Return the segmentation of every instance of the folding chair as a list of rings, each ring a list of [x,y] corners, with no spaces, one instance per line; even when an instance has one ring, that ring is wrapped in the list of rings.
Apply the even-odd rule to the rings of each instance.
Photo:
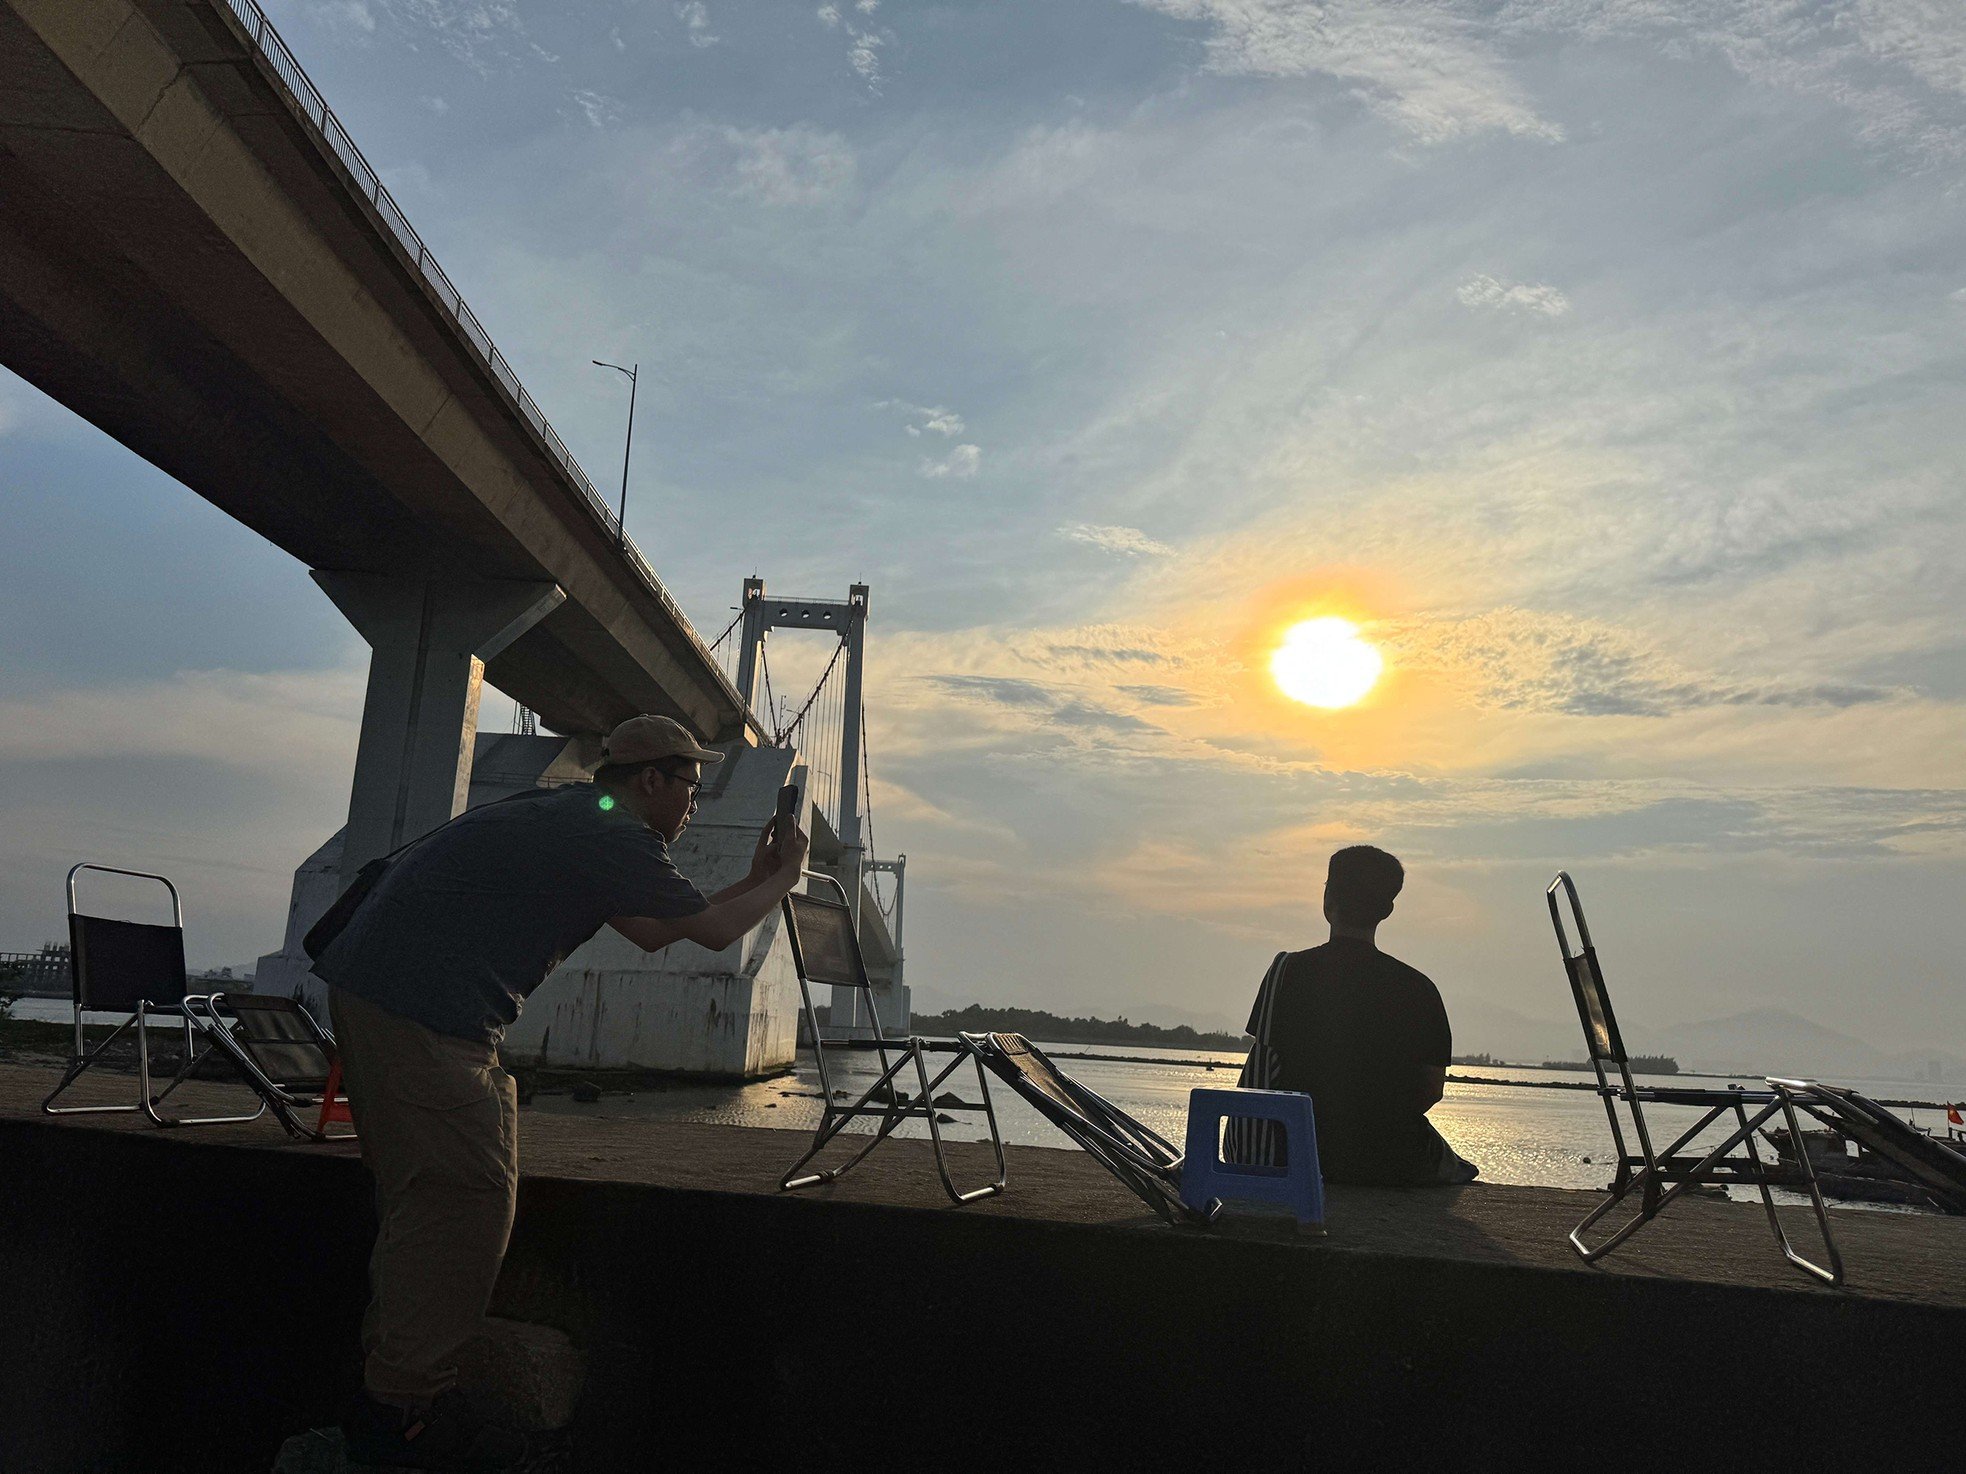
[[[810,1148],[783,1174],[780,1190],[793,1190],[838,1179],[887,1139],[905,1119],[923,1119],[928,1125],[937,1171],[952,1202],[963,1203],[1002,1192],[1006,1179],[1006,1159],[983,1069],[975,1066],[981,1105],[952,1101],[938,1107],[933,1093],[971,1056],[958,1044],[887,1035],[880,1022],[844,887],[834,877],[807,871],[807,878],[832,887],[838,900],[796,892],[786,895],[782,904],[824,1098],[824,1111]],[[965,1192],[956,1186],[948,1166],[937,1111],[980,1110],[986,1115],[996,1159],[996,1180]],[[815,1015],[811,987],[814,983],[858,990],[872,1024],[871,1038],[825,1038]],[[882,1069],[874,1083],[850,1104],[837,1105],[827,1061],[832,1051],[874,1052]],[[879,1118],[878,1128],[862,1147],[836,1168],[801,1172],[850,1122],[862,1116]],[[939,1054],[954,1056],[931,1079],[926,1057]],[[900,1075],[912,1064],[918,1094],[907,1095]]]
[[[1209,1223],[1215,1215],[1189,1206],[1181,1197],[1182,1152],[1152,1130],[1059,1069],[1034,1043],[1014,1033],[963,1033],[958,1036],[964,1048],[1095,1159],[1164,1220],[1177,1226]]]
[[[258,1118],[266,1105],[248,1115],[177,1117],[165,1114],[161,1106],[211,1049],[198,1047],[199,1025],[187,1005],[182,906],[176,887],[165,876],[84,862],[67,872],[67,894],[75,1046],[57,1086],[44,1100],[42,1110],[51,1115],[143,1113],[159,1127],[247,1122]],[[85,870],[159,882],[170,894],[172,913],[171,925],[118,920],[81,912],[77,897],[77,876]],[[88,1070],[103,1061],[109,1049],[132,1028],[136,1029],[137,1099],[133,1104],[59,1107],[53,1103]],[[176,1075],[160,1093],[152,1093],[149,1022],[152,1017],[174,1019],[182,1024],[184,1059]],[[85,1045],[84,1012],[128,1014],[93,1050]]]
[[[339,1090],[340,1075],[333,1038],[296,999],[272,995],[220,993],[186,1000],[186,1009],[197,1018],[215,1047],[221,1051],[292,1137],[316,1142],[354,1139],[355,1132],[330,1132],[327,1128],[333,1120],[345,1119],[346,1095]],[[315,1113],[311,1125],[303,1113]]]
[[[1610,1253],[1694,1184],[1751,1184],[1758,1189],[1771,1229],[1784,1257],[1803,1271],[1831,1285],[1842,1284],[1843,1267],[1828,1221],[1821,1191],[1804,1151],[1797,1155],[1830,1266],[1825,1269],[1794,1250],[1777,1214],[1770,1187],[1769,1164],[1763,1164],[1755,1141],[1775,1115],[1784,1116],[1792,1141],[1801,1142],[1793,1097],[1779,1092],[1641,1087],[1634,1080],[1574,882],[1567,872],[1558,872],[1546,890],[1546,899],[1617,1152],[1617,1169],[1607,1198],[1579,1222],[1568,1241],[1587,1263]],[[1655,1150],[1643,1109],[1648,1104],[1701,1109],[1700,1119],[1662,1151]],[[1585,1243],[1584,1233],[1635,1191],[1640,1203],[1633,1215],[1594,1247]],[[1731,1113],[1737,1126],[1720,1144],[1698,1157],[1680,1153],[1712,1123]],[[1563,891],[1578,934],[1578,949],[1573,952],[1557,896]],[[1639,1150],[1632,1153],[1618,1114],[1621,1103],[1629,1115]],[[1618,1078],[1614,1084],[1606,1068],[1614,1067]]]
[[[1883,1106],[1854,1091],[1813,1081],[1770,1077],[1766,1081],[1776,1094],[1838,1133],[1894,1165],[1915,1183],[1936,1209],[1955,1215],[1966,1215],[1966,1154],[1910,1125]],[[1807,1163],[1807,1150],[1800,1137],[1790,1136],[1796,1155]]]

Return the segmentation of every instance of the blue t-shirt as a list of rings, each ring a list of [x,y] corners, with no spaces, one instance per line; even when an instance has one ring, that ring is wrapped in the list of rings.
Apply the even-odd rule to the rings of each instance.
[[[705,910],[707,900],[671,863],[665,842],[624,807],[602,808],[598,790],[582,783],[468,810],[403,853],[312,967],[317,977],[443,1034],[495,1042],[518,1015],[523,1000],[574,950],[614,917],[676,918]]]

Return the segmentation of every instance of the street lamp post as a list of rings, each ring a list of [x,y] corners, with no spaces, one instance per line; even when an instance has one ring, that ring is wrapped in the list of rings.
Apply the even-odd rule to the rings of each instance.
[[[629,369],[615,364],[594,360],[594,365],[613,369],[630,378],[631,386],[631,396],[628,418],[618,522],[618,550],[625,551],[625,515],[630,463],[632,452],[632,433],[639,364]]]

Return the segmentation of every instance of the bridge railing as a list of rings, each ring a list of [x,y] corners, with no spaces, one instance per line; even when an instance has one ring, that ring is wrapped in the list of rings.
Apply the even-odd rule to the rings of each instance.
[[[626,563],[703,654],[705,666],[725,687],[737,708],[744,709],[731,682],[710,655],[702,640],[634,543],[626,537],[615,512],[601,495],[424,242],[256,0],[214,0],[233,14],[244,36],[287,93],[298,115],[347,171],[357,189],[372,206],[403,257],[412,264],[440,306],[519,411],[604,527],[615,536]]]

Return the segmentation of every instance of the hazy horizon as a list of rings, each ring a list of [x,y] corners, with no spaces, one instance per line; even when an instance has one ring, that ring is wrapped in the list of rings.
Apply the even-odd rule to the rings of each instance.
[[[871,584],[869,704],[875,846],[909,854],[909,978],[938,997],[1087,1013],[1240,1018],[1272,952],[1317,943],[1323,857],[1362,840],[1402,855],[1410,882],[1381,944],[1435,977],[1451,1008],[1569,1015],[1541,889],[1559,866],[1577,875],[1627,1032],[1780,1007],[1893,1053],[1965,1054],[1966,506],[1966,8],[1909,0],[1843,0],[1800,10],[1759,0],[1378,0],[952,4],[277,0],[270,14],[596,482],[619,475],[624,392],[591,358],[643,365],[628,527],[705,636],[721,631],[744,575],[815,597]],[[0,951],[62,936],[61,873],[83,857],[166,870],[185,887],[192,961],[236,966],[279,945],[292,870],[344,817],[368,651],[295,562],[1,369],[0,450],[10,530],[0,567]],[[1287,625],[1329,611],[1357,620],[1388,668],[1362,705],[1326,712],[1286,700],[1266,664]],[[504,730],[511,705],[487,695],[482,729]]]

